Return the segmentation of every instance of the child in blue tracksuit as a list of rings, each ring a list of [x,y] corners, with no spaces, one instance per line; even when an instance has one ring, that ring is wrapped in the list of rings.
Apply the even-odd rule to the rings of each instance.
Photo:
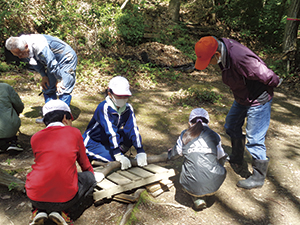
[[[125,77],[117,76],[110,80],[105,100],[99,104],[83,135],[87,155],[92,160],[98,160],[106,162],[113,161],[115,160],[120,162],[122,171],[131,167],[131,162],[124,154],[128,151],[131,146],[134,146],[137,152],[136,158],[138,166],[143,166],[147,165],[147,157],[142,145],[142,141],[136,121],[135,115],[132,107],[128,102],[127,104],[128,99],[131,95],[129,88],[129,83]]]
[[[28,59],[30,64],[35,70],[41,74],[42,78],[41,87],[42,85],[45,103],[52,99],[57,99],[57,96],[69,106],[71,101],[71,93],[75,85],[76,76],[77,56],[75,52],[68,44],[57,38],[49,35],[37,34],[30,34],[28,35],[22,35],[19,37],[11,37],[7,40],[5,45],[7,49],[11,51],[13,55],[23,58]]]

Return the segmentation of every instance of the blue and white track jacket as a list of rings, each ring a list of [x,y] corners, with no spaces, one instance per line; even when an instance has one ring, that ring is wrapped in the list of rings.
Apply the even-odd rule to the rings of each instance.
[[[87,146],[91,143],[95,142],[100,143],[105,146],[109,146],[112,154],[113,155],[120,153],[119,144],[120,146],[120,136],[118,132],[121,128],[125,134],[131,141],[138,153],[145,152],[143,148],[142,141],[136,121],[135,115],[132,106],[128,103],[126,103],[126,107],[124,111],[120,114],[108,104],[107,99],[99,104],[91,120],[88,125],[86,130],[83,135],[85,146]],[[89,154],[89,150],[87,147],[87,154]]]

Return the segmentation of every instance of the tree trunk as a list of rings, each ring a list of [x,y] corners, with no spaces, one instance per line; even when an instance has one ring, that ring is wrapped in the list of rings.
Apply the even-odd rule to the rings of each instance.
[[[287,20],[286,24],[285,29],[283,44],[283,52],[286,53],[290,51],[294,51],[297,50],[296,42],[297,38],[297,33],[300,20]],[[288,18],[299,18],[300,10],[300,1],[298,0],[293,0],[291,3],[288,13]]]
[[[296,57],[297,47],[297,35],[299,23],[300,21],[298,20],[300,13],[300,1],[298,0],[293,0],[291,3],[288,13],[288,18],[292,19],[291,20],[287,20],[285,28],[283,44],[283,51],[284,55],[283,60],[287,61],[286,62],[286,67],[287,73],[289,73],[291,69],[292,65],[291,66],[291,61],[295,61]]]
[[[3,185],[7,186],[10,189],[15,189],[19,191],[25,192],[25,182],[11,175],[4,171],[5,170],[0,169],[0,184]]]
[[[176,22],[179,21],[179,17],[180,5],[180,0],[170,0],[169,5],[169,12],[171,16],[171,19]]]

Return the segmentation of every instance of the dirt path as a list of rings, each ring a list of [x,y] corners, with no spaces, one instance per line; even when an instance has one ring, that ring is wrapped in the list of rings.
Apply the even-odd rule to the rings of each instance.
[[[241,178],[233,172],[228,162],[225,165],[228,173],[225,181],[218,192],[209,199],[209,208],[197,212],[192,209],[192,202],[189,196],[182,191],[176,178],[174,187],[170,191],[166,192],[155,198],[143,193],[142,201],[137,206],[128,224],[160,225],[165,224],[191,225],[202,224],[218,224],[243,225],[247,224],[270,225],[296,225],[300,223],[300,122],[300,96],[293,96],[283,87],[276,90],[272,108],[272,118],[266,141],[270,163],[267,178],[264,186],[260,189],[246,190],[237,188],[235,184]],[[223,129],[224,120],[232,101],[232,97],[227,87],[223,84],[219,76],[193,72],[182,81],[154,89],[139,91],[134,91],[134,96],[130,100],[134,107],[146,151],[150,154],[160,154],[175,144],[176,140],[182,129],[185,129],[188,116],[192,108],[184,108],[172,105],[168,99],[171,94],[184,86],[207,85],[212,85],[214,90],[223,94],[223,98],[219,105],[198,105],[207,109],[211,118],[210,126],[221,135],[223,146],[226,152],[231,153],[230,142]],[[20,138],[25,148],[24,152],[14,156],[0,153],[0,165],[3,169],[18,171],[17,177],[24,180],[26,175],[30,170],[33,159],[29,143],[30,137],[44,126],[33,123],[38,116],[39,107],[43,105],[43,99],[37,96],[39,90],[28,83],[26,89],[23,83],[23,89],[15,87],[20,94],[26,107],[22,117],[22,124]],[[7,225],[11,224],[20,225],[28,224],[31,213],[30,203],[24,194],[13,191],[9,192],[6,187],[0,187],[0,224]],[[97,224],[113,225],[119,224],[127,208],[127,204],[111,201],[107,203],[90,207],[75,223],[76,225]],[[72,124],[83,132],[97,104],[103,100],[103,96],[90,92],[81,93],[75,90],[71,108],[77,119]],[[158,164],[169,168],[174,168],[180,172],[180,160],[167,164]],[[245,158],[250,162],[250,155]]]

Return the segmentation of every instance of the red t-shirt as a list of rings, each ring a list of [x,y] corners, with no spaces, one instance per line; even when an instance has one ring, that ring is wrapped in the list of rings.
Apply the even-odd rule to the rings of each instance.
[[[70,126],[51,126],[34,134],[31,139],[31,145],[35,160],[35,164],[32,165],[32,171],[27,175],[26,186],[25,184],[27,195],[31,200],[43,202],[58,202],[56,203],[66,202],[72,199],[76,194],[78,190],[78,177],[76,165],[76,161],[78,162],[83,172],[84,171],[89,171],[93,172],[93,168],[90,163],[86,154],[82,136],[78,129]]]

